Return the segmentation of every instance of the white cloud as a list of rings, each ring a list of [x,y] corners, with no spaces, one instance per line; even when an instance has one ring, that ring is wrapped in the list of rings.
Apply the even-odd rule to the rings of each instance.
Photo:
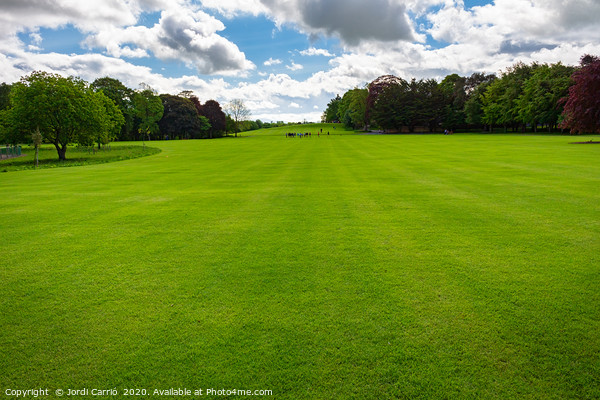
[[[290,108],[300,109],[301,108],[300,104],[299,104],[295,102],[291,102],[289,105]]]
[[[303,65],[297,64],[293,62],[291,64],[286,66],[286,68],[292,71],[302,70],[304,68]]]
[[[150,52],[159,59],[166,60],[182,60],[189,66],[194,66],[201,74],[232,74],[247,71],[255,68],[254,64],[250,62],[235,44],[215,33],[225,29],[224,24],[220,21],[204,12],[182,7],[172,7],[162,12],[159,22],[150,28],[143,26],[132,26],[124,28],[108,28],[88,37],[85,43],[91,48],[98,47],[104,48],[108,54],[117,57],[147,57]],[[131,49],[129,45],[136,46]]]
[[[313,47],[311,47],[308,49],[300,51],[300,54],[304,56],[318,56],[333,57],[335,56],[328,51],[329,50],[323,49],[317,49]]]
[[[283,62],[279,59],[273,59],[272,57],[270,58],[264,62],[264,65],[267,66],[271,66],[280,64]]]
[[[250,110],[274,110],[279,108],[280,106],[268,100],[246,100],[245,103],[246,107]]]
[[[0,4],[0,25],[4,26],[0,33],[0,50],[6,54],[13,53],[22,45],[17,37],[17,33],[31,31],[29,51],[40,51],[41,37],[38,30],[42,27],[55,29],[70,25],[89,35],[84,43],[92,50],[98,48],[104,49],[108,55],[116,57],[141,58],[153,55],[162,60],[180,60],[204,74],[242,75],[256,67],[245,56],[234,43],[216,33],[226,28],[222,22],[202,11],[185,0],[130,0],[125,2],[113,0],[96,0],[92,2],[81,2],[69,0],[3,0]],[[161,11],[161,21],[152,27],[136,25],[142,13]]]
[[[498,0],[484,6],[476,7],[467,10],[461,0],[447,0],[444,7],[436,13],[430,13],[427,17],[433,26],[427,31],[434,39],[450,43],[473,44],[489,51],[529,52],[546,47],[550,48],[566,42],[589,42],[590,38],[600,39],[598,32],[598,20],[596,16],[600,15],[600,2],[592,0],[533,0],[529,1],[513,0]]]
[[[297,122],[301,123],[305,121],[308,122],[319,122],[321,119],[322,112],[295,113],[289,112],[283,112],[273,113],[265,112],[263,113],[253,113],[252,119],[259,119],[262,121],[266,122],[270,121],[274,122],[278,121],[291,122]],[[252,135],[251,131],[250,133],[245,133]]]
[[[216,10],[228,18],[233,18],[239,15],[247,14],[256,16],[267,12],[267,9],[261,4],[259,0],[202,0],[201,2],[203,6]]]
[[[40,46],[41,45],[43,40],[41,34],[40,36],[39,32],[31,32],[29,36],[32,43],[33,44],[36,46]]]
[[[135,24],[142,10],[156,10],[168,4],[167,0],[146,1],[142,0],[119,1],[111,0],[78,1],[68,0],[3,0],[0,4],[0,24],[3,28],[0,32],[0,36],[13,34],[19,30],[33,30],[39,27],[55,28],[68,24],[72,24],[82,31],[92,32],[107,26],[123,26]]]

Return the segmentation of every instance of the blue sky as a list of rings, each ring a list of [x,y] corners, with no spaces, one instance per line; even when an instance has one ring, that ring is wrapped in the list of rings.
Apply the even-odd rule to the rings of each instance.
[[[132,0],[128,2],[97,0],[74,2],[67,0],[3,0],[0,4],[0,22],[4,28],[0,35],[0,81],[13,82],[36,69],[80,77],[89,81],[108,75],[135,89],[143,82],[160,92],[176,94],[183,90],[191,90],[203,101],[214,98],[223,105],[235,98],[243,99],[251,110],[253,119],[297,121],[319,119],[329,99],[354,87],[361,87],[381,75],[392,74],[408,79],[413,77],[441,79],[448,74],[470,75],[474,72],[498,73],[518,61],[576,64],[583,53],[600,54],[600,2],[589,0],[373,0],[286,0]]]

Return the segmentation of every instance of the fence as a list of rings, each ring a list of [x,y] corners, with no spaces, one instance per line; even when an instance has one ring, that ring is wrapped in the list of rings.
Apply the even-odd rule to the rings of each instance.
[[[18,157],[22,155],[22,149],[20,145],[16,146],[12,146],[8,145],[5,147],[0,147],[0,159],[6,159],[16,157]]]

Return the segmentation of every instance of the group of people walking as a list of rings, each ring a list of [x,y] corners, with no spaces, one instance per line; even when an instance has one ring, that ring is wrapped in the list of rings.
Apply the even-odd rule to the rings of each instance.
[[[312,132],[306,132],[304,133],[287,133],[285,134],[286,138],[293,137],[301,137],[299,138],[306,137],[310,137],[312,136]],[[317,136],[321,136],[319,135],[323,133],[323,129],[319,129],[321,130],[317,132]],[[327,132],[327,135],[329,135],[329,132]]]

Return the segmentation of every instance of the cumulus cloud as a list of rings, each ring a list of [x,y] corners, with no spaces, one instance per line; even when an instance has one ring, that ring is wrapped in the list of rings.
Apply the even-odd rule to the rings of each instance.
[[[189,66],[194,66],[201,74],[227,74],[250,70],[255,68],[254,64],[250,62],[234,43],[217,34],[226,28],[222,22],[204,12],[182,7],[171,8],[162,12],[159,22],[152,27],[138,26],[119,28],[106,29],[88,37],[85,44],[91,48],[98,47],[105,48],[108,54],[117,57],[146,57],[150,52],[159,59],[166,60],[182,60]]]
[[[105,26],[122,26],[134,24],[143,10],[155,10],[167,4],[167,0],[132,0],[127,2],[112,0],[79,1],[65,0],[3,0],[0,4],[0,25],[4,28],[0,31],[0,35],[12,34],[18,30],[27,30],[42,27],[55,28],[67,24],[72,24],[82,31],[94,31]]]
[[[30,51],[40,51],[41,36],[35,37],[40,27],[54,29],[70,25],[89,35],[84,44],[91,49],[102,48],[109,55],[116,57],[139,58],[153,56],[163,60],[180,60],[204,74],[234,74],[255,69],[254,64],[248,60],[235,44],[217,33],[225,29],[223,23],[184,0],[131,0],[127,1],[107,0],[96,0],[92,2],[65,0],[3,0],[0,4],[0,23],[3,28],[0,32],[0,51],[7,53],[12,52],[21,44],[17,37],[17,33],[30,31],[32,43],[28,46]],[[153,12],[161,10],[160,22],[151,28],[137,24],[143,12]]]
[[[518,61],[528,63],[536,61],[552,63],[560,61],[567,64],[577,64],[582,54],[589,53],[597,54],[600,43],[600,30],[597,22],[590,18],[589,14],[600,15],[600,3],[588,0],[496,0],[486,5],[466,8],[462,0],[440,0],[442,7],[429,11],[424,18],[431,24],[421,29],[436,40],[445,44],[436,49],[411,43],[384,49],[380,46],[373,52],[384,60],[397,59],[393,66],[409,76],[442,78],[449,73],[470,74],[476,71],[497,73]],[[413,54],[407,54],[407,49],[413,47]],[[407,65],[403,57],[411,61],[411,65]]]
[[[413,40],[415,36],[411,22],[407,15],[404,3],[398,0],[373,0],[369,1],[357,0],[331,0],[327,1],[315,0],[290,0],[283,2],[275,0],[260,0],[263,6],[268,10],[268,14],[280,25],[292,24],[308,34],[315,36],[322,35],[338,37],[349,45],[355,45],[363,41],[384,41]]]
[[[531,52],[543,48],[551,49],[566,41],[586,41],[586,37],[600,39],[597,15],[600,15],[600,2],[593,0],[533,0],[529,1],[513,0],[496,0],[490,4],[465,9],[463,0],[447,0],[439,11],[428,14],[427,18],[433,25],[426,31],[436,40],[449,43],[470,43],[508,53]]]

